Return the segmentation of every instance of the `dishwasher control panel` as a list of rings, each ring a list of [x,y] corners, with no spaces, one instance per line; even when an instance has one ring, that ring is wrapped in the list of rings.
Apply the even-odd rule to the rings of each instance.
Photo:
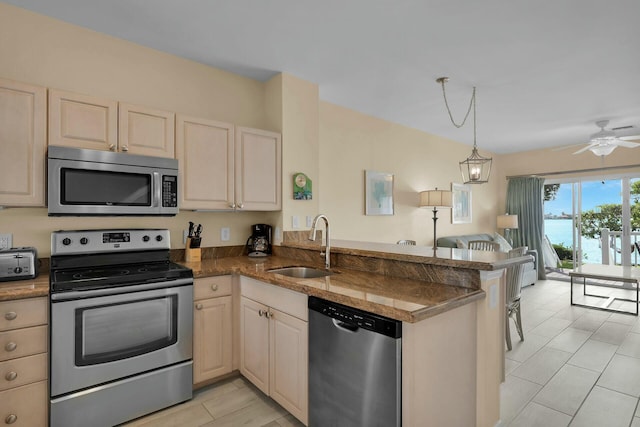
[[[402,334],[401,322],[372,313],[367,312],[333,302],[310,296],[308,302],[308,306],[310,310],[314,310],[327,316],[345,323],[382,334],[394,338],[400,338]]]

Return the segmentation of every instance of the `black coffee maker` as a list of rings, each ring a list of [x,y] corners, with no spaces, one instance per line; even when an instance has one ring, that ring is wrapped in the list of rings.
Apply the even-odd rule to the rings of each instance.
[[[265,224],[254,224],[252,227],[252,234],[248,239],[246,244],[247,252],[249,257],[263,257],[271,254],[272,250],[272,226]]]

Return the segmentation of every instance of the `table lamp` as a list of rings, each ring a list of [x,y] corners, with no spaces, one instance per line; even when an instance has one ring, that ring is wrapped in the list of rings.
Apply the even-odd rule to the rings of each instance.
[[[434,190],[429,190],[420,192],[420,207],[433,207],[433,224],[434,230],[433,234],[434,238],[434,242],[433,249],[436,250],[437,248],[436,225],[438,208],[452,208],[452,192],[447,190],[438,190],[437,188]]]
[[[509,215],[508,213],[503,215],[499,215],[497,218],[497,228],[504,229],[505,237],[510,244],[513,244],[510,238],[510,229],[518,229],[518,215]]]

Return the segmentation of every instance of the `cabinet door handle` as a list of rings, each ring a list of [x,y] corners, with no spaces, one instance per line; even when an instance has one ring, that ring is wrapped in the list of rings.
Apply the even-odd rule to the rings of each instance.
[[[109,146],[109,150],[112,151],[116,151],[116,147],[115,144],[110,144]]]
[[[216,291],[218,291],[218,285],[216,284],[212,284],[211,286],[211,290],[215,292]]]
[[[196,308],[197,310],[201,310],[203,307],[204,306],[200,303],[198,303],[197,305],[196,303]]]
[[[238,206],[239,209],[243,209],[243,203],[239,203]]]
[[[7,352],[11,352],[15,350],[17,348],[17,344],[14,342],[10,342],[5,345],[5,349]]]
[[[8,424],[12,424],[16,422],[18,418],[17,415],[13,414],[9,414],[5,419],[5,423]]]
[[[261,309],[258,311],[259,316],[262,317],[264,314],[265,316],[265,311]]]
[[[8,372],[5,376],[5,379],[8,381],[13,381],[17,378],[18,374],[14,371],[10,371],[12,372]]]
[[[236,208],[236,204],[234,203],[229,203],[229,207],[232,209],[235,209]]]
[[[7,312],[4,317],[5,317],[6,320],[13,320],[17,318],[17,313],[12,311],[11,312]]]
[[[128,152],[129,148],[128,150],[128,146],[123,146],[122,149],[123,152]]]

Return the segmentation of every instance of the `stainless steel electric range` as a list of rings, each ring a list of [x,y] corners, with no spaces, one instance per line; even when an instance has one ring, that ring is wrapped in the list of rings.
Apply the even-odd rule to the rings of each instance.
[[[169,261],[170,235],[167,229],[59,231],[51,235],[50,306],[50,427],[97,426],[112,426],[190,399],[192,394],[193,271]]]

